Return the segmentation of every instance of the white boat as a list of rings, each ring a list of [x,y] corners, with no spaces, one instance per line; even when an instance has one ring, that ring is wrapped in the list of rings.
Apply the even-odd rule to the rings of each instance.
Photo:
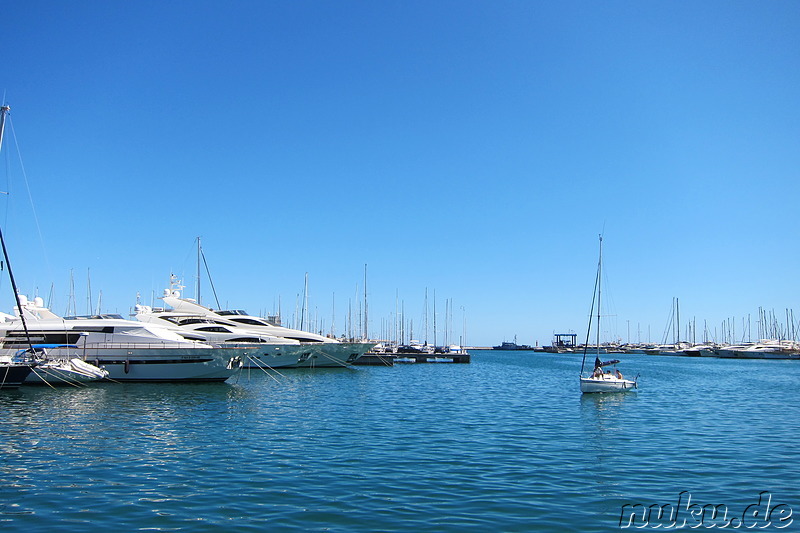
[[[108,370],[110,379],[117,381],[138,381],[151,382],[174,381],[220,382],[226,380],[240,370],[243,361],[248,355],[248,350],[239,348],[217,348],[207,343],[188,340],[169,329],[156,325],[127,320],[118,315],[110,314],[76,317],[61,317],[44,307],[42,299],[37,297],[32,302],[20,295],[20,306],[15,309],[16,316],[0,313],[0,351],[13,352],[30,347],[30,344],[64,344],[77,345],[80,359]],[[27,335],[21,319],[23,315],[27,326]]]
[[[205,316],[194,315],[137,304],[135,308],[137,321],[160,325],[172,329],[186,339],[206,342],[218,347],[246,348],[250,350],[247,359],[243,361],[243,368],[261,368],[265,369],[295,367],[302,360],[306,360],[316,351],[317,343],[302,343],[297,340],[274,336],[249,330],[228,319],[216,319]]]
[[[732,357],[752,359],[797,359],[798,347],[794,341],[787,340],[767,339],[762,339],[757,342],[744,344],[740,347],[727,347],[725,351],[726,357]]]
[[[593,297],[586,342],[584,346],[583,358],[580,379],[580,389],[582,393],[624,392],[637,390],[638,386],[636,379],[632,380],[626,378],[616,369],[612,372],[604,369],[604,367],[618,364],[620,360],[614,360],[603,362],[599,359],[600,351],[600,315],[602,260],[602,235],[599,235],[600,249],[595,288],[595,293]],[[595,303],[597,308],[596,323],[596,357],[593,371],[587,376],[583,375],[587,350],[591,329],[592,319]]]
[[[305,352],[294,366],[299,367],[336,367],[347,366],[372,348],[376,343],[344,342],[317,334],[300,330],[282,327],[274,324],[263,318],[250,315],[242,310],[214,310],[199,304],[192,299],[181,298],[180,291],[176,289],[166,290],[161,299],[175,312],[188,315],[201,316],[225,324],[233,324],[254,333],[298,341],[299,342],[315,349]]]
[[[46,345],[36,344],[29,348],[17,351],[16,358],[32,359],[37,363],[34,369],[27,377],[23,383],[28,384],[69,385],[78,385],[90,382],[103,380],[109,376],[109,372],[83,360],[77,355],[78,347],[74,345]]]
[[[581,393],[622,392],[638,389],[637,381],[624,378],[618,370],[610,371],[603,370],[603,367],[607,365],[615,365],[620,360],[614,360],[606,362],[595,361],[595,369],[590,376],[586,377],[581,376],[580,381]]]

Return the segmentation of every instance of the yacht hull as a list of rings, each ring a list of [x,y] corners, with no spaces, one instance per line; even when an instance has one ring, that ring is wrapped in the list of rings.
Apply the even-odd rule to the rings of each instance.
[[[299,361],[296,367],[300,368],[323,367],[345,367],[352,363],[369,351],[376,343],[320,343],[316,347],[315,351],[311,352],[309,356]]]
[[[223,348],[116,348],[88,347],[83,349],[81,355],[84,360],[99,367],[105,368],[109,373],[108,379],[121,382],[224,382],[241,369],[242,363],[248,355],[247,350]]]
[[[243,368],[254,369],[288,368],[295,367],[300,359],[309,357],[316,348],[316,345],[268,345],[258,344],[242,345],[236,344],[237,347],[247,348],[251,351],[243,361]]]

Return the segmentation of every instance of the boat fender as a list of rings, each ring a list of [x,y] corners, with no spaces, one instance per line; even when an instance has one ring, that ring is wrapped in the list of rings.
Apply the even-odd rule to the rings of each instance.
[[[130,361],[127,359],[126,358],[124,365],[124,371],[126,374],[129,373],[130,365]]]

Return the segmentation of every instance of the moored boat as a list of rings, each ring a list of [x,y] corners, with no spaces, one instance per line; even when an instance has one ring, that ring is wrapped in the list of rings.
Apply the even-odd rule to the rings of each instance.
[[[182,298],[179,289],[173,288],[164,292],[162,299],[174,312],[202,316],[221,323],[231,323],[254,333],[294,340],[311,348],[303,353],[294,367],[339,367],[346,366],[356,360],[373,347],[377,343],[371,342],[344,342],[317,334],[276,325],[263,318],[250,315],[242,310],[213,310],[187,298]]]
[[[77,354],[78,347],[74,345],[47,345],[35,344],[29,348],[18,351],[14,358],[19,358],[36,361],[36,366],[23,383],[28,384],[69,385],[77,385],[105,379],[110,375],[108,371],[91,364],[79,358]]]
[[[0,361],[0,389],[15,389],[20,387],[27,377],[32,371],[34,365],[27,363],[16,363],[9,361]]]

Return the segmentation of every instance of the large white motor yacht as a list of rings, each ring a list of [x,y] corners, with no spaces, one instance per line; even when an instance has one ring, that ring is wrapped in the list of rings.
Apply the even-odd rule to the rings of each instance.
[[[214,310],[199,304],[192,299],[182,298],[179,289],[165,289],[164,294],[161,298],[172,310],[156,309],[149,310],[154,315],[169,313],[206,318],[221,326],[227,327],[234,326],[241,328],[253,334],[264,335],[296,341],[307,348],[293,367],[330,367],[345,366],[354,361],[370,350],[375,343],[355,343],[343,342],[314,333],[278,326],[263,318],[250,315],[241,310]]]
[[[243,364],[244,368],[260,368],[264,369],[294,367],[311,356],[316,350],[316,343],[302,343],[296,340],[268,335],[261,332],[250,331],[231,321],[173,311],[137,304],[135,308],[137,321],[161,325],[172,329],[186,339],[209,343],[219,347],[245,348],[251,350]]]

